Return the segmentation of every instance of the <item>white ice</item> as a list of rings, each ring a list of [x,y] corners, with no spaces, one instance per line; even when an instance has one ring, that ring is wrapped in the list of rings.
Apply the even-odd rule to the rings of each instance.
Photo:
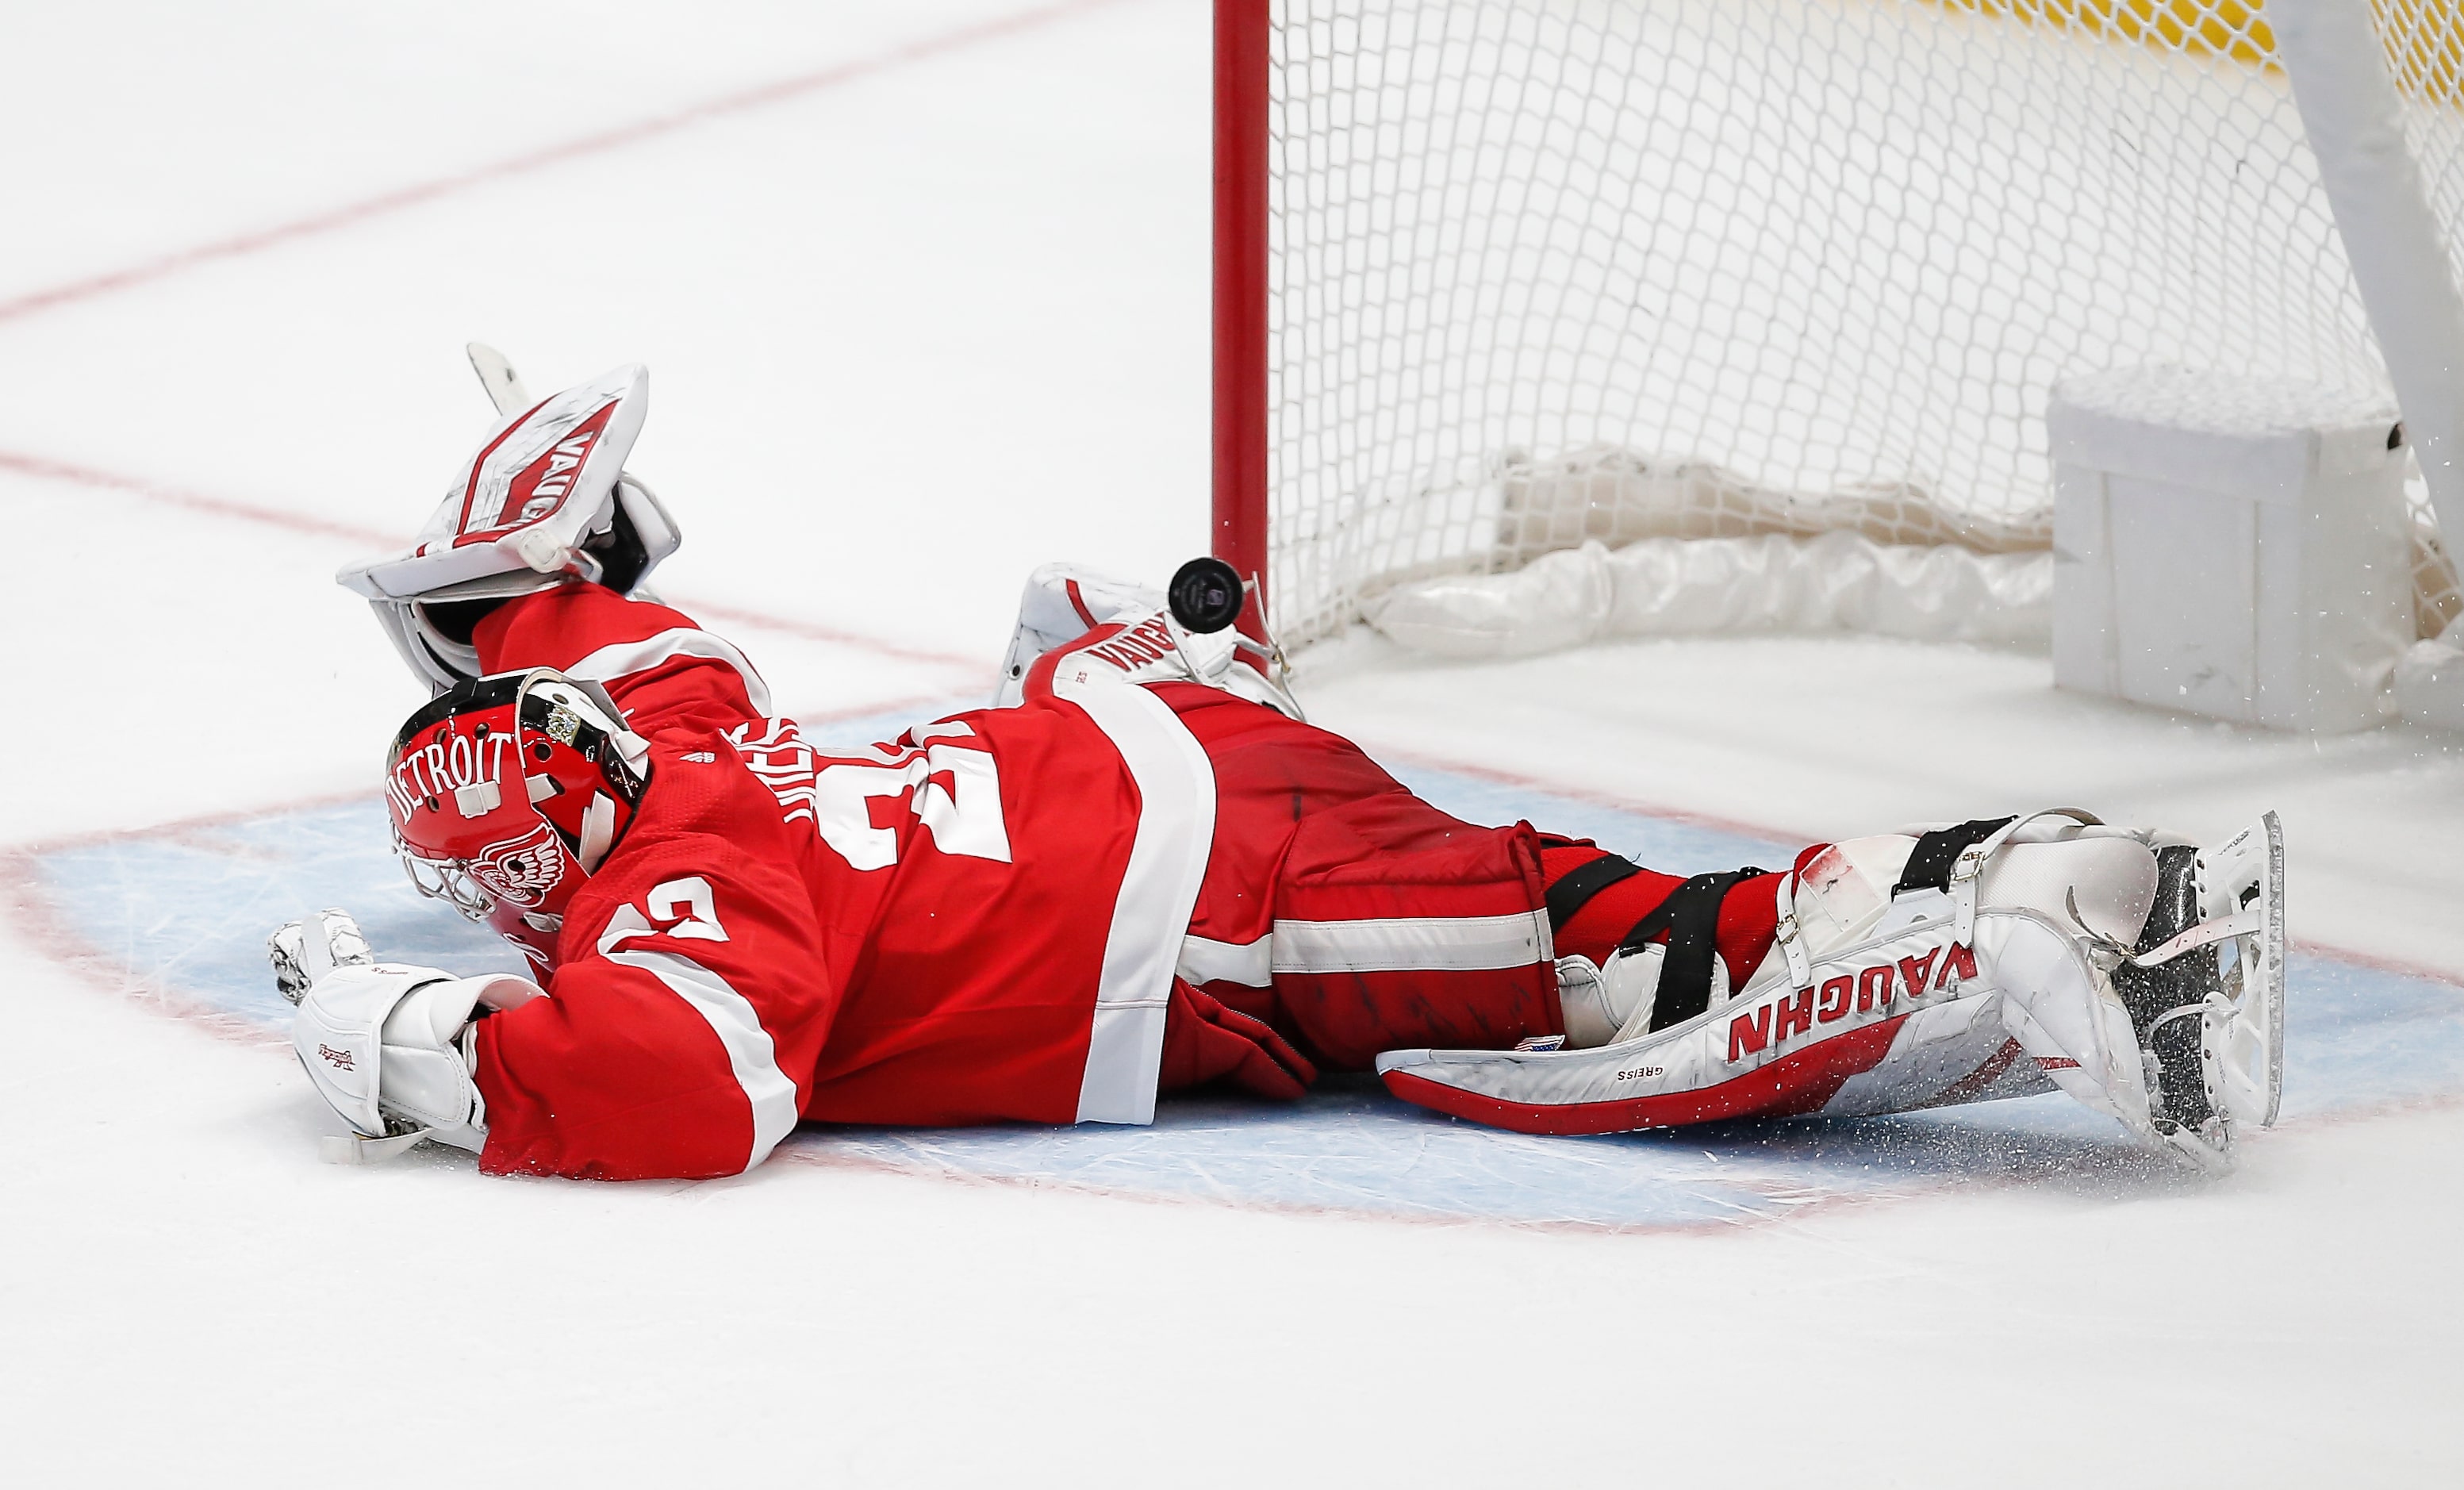
[[[2057,1162],[1750,1225],[1615,1234],[1141,1201],[847,1162],[787,1162],[733,1182],[620,1187],[484,1180],[451,1154],[359,1172],[318,1162],[319,1108],[286,1050],[77,932],[47,895],[36,860],[364,799],[381,744],[419,693],[331,570],[415,526],[487,420],[460,343],[494,340],[540,388],[636,358],[653,366],[655,409],[633,467],[670,498],[690,537],[663,584],[753,650],[789,708],[819,717],[922,707],[985,688],[1025,568],[1052,557],[1157,577],[1205,541],[1208,8],[1195,0],[839,0],[829,5],[117,3],[0,18],[0,468],[11,712],[0,740],[0,829],[13,917],[0,962],[13,1054],[0,1094],[0,1460],[12,1483],[2452,1483],[2464,1110],[2453,1093],[2288,1122],[2218,1183]],[[2297,937],[2456,979],[2464,763],[2453,739],[2402,729],[2328,741],[2262,734],[2055,694],[2043,656],[1842,639],[1634,643],[1508,665],[1431,664],[1356,637],[1306,657],[1300,686],[1319,718],[1418,768],[1508,775],[1557,795],[1677,809],[1790,841],[2060,801],[2211,836],[2276,805],[2289,825]],[[731,99],[732,106],[510,173],[495,165]],[[438,190],[385,210],[341,211],[432,182]]]

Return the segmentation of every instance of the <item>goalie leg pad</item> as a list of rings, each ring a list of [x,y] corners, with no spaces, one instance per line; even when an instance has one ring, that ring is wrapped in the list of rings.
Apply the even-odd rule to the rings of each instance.
[[[1397,1096],[1466,1118],[1532,1132],[1602,1132],[1727,1118],[1900,1110],[2057,1085],[2147,1140],[2210,1166],[2223,1158],[2221,1145],[2164,1129],[2142,1052],[2144,1034],[2110,975],[2148,926],[2160,887],[2153,835],[2108,828],[2068,811],[1837,844],[1806,855],[1781,887],[1781,946],[1736,997],[1677,1025],[1586,1051],[1388,1051],[1376,1068]],[[2200,904],[2209,920],[2167,948],[2204,936],[2234,943],[2229,954],[2199,941],[2191,955],[2227,956],[2238,972],[2196,1012],[2211,1036],[2207,1060],[2221,1107],[2262,1113],[2270,1107],[2281,1001],[2281,848],[2269,818],[2201,862],[2213,867]]]
[[[1804,1115],[1824,1110],[1852,1080],[1876,1071],[1891,1057],[1913,1015],[1992,994],[1970,949],[1954,942],[1946,917],[1844,948],[1815,962],[1809,986],[1769,983],[1665,1029],[1595,1049],[1565,1051],[1392,1051],[1379,1056],[1375,1068],[1392,1092],[1415,1103],[1487,1124],[1533,1133],[1598,1133],[1736,1118]]]
[[[1980,910],[1975,934],[1979,958],[1993,970],[2005,1029],[2054,1084],[2086,1106],[2113,1116],[2145,1141],[2159,1141],[2150,1120],[2148,1086],[2129,1014],[2088,958],[2080,938],[2035,909]]]
[[[1777,924],[1774,894],[1781,879],[1756,867],[1680,878],[1652,871],[1588,843],[1542,838],[1546,906],[1559,953],[1559,996],[1567,1045],[1581,1049],[1599,1046],[1676,1024],[1727,999],[1735,984],[1750,978],[1770,951]]]

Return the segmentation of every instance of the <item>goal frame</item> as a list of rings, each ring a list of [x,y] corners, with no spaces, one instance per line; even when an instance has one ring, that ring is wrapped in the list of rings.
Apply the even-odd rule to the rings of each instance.
[[[1266,636],[1268,549],[1269,226],[1270,0],[1215,0],[1214,58],[1212,504],[1212,550],[1251,586],[1251,602],[1242,612],[1241,628],[1261,641]]]
[[[2464,307],[2442,234],[2402,135],[2396,89],[2374,32],[2369,0],[2273,0],[2271,16],[2303,122],[2320,161],[2332,209],[2444,534],[2464,533]],[[1239,624],[1253,637],[1266,638],[1270,574],[1270,206],[1273,0],[1214,0],[1211,549],[1252,587]]]

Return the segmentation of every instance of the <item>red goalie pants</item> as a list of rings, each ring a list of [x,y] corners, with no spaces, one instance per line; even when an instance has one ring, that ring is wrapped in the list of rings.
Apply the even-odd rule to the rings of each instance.
[[[1158,1086],[1166,1092],[1221,1079],[1266,1096],[1297,1098],[1321,1069],[1367,1070],[1379,1051],[1406,1048],[1509,1048],[1528,1038],[1564,1033],[1551,952],[1600,961],[1683,880],[1644,869],[1603,888],[1555,929],[1549,926],[1548,887],[1605,852],[1589,843],[1543,835],[1527,822],[1494,828],[1467,824],[1419,800],[1345,738],[1194,685],[1155,689],[1207,751],[1218,783],[1214,846],[1168,1015]],[[1774,919],[1769,880],[1746,880],[1722,901],[1715,944],[1739,983],[1771,948]]]

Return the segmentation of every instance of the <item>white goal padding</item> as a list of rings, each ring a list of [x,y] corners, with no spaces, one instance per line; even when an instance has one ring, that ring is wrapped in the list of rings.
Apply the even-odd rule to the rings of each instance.
[[[1363,602],[1364,614],[1375,629],[1414,649],[1459,657],[1515,657],[1612,638],[1695,634],[1851,630],[1930,641],[2044,646],[2049,632],[2054,562],[2050,551],[1983,554],[1953,544],[1926,546],[1880,544],[1855,532],[1837,531],[1808,538],[1775,535],[1738,538],[1644,539],[1612,552],[1597,540],[1548,554],[1512,572],[1429,579],[1390,589]]]

